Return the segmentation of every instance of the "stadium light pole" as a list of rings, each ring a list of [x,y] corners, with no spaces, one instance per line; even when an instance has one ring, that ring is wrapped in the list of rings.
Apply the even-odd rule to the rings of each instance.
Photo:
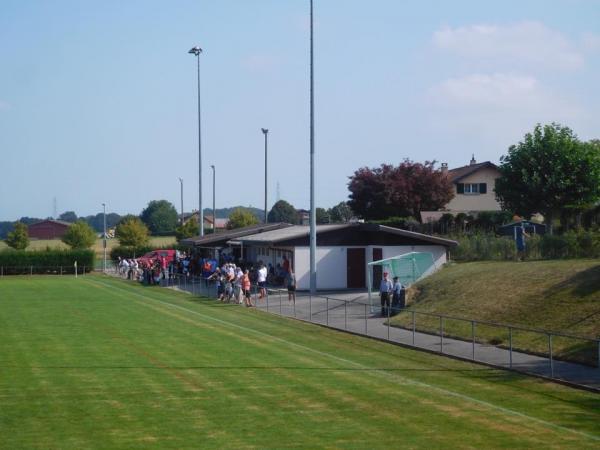
[[[310,290],[311,294],[315,294],[317,284],[316,261],[316,214],[314,186],[315,182],[314,157],[315,151],[314,126],[314,37],[313,14],[313,0],[310,0]]]
[[[184,221],[184,215],[183,196],[183,179],[181,178],[179,178],[180,184],[180,196],[181,216],[181,224],[183,227]]]
[[[264,201],[264,223],[266,224],[268,220],[267,199],[267,160],[268,138],[268,134],[269,130],[264,128],[261,128],[262,132],[264,135],[265,162],[265,178]]]
[[[200,55],[203,51],[199,46],[195,46],[187,52],[196,56],[197,60],[197,76],[198,114],[198,141],[199,163],[199,232],[200,236],[204,236],[204,221],[202,203],[202,156],[201,133],[201,119],[200,74]]]
[[[103,273],[106,273],[107,257],[107,244],[106,240],[107,236],[106,225],[106,204],[102,202],[103,210]]]
[[[215,181],[216,177],[216,170],[214,165],[211,165],[212,170],[213,174],[212,178],[213,186],[213,200],[212,204],[213,214],[213,225],[212,223],[213,234],[216,233],[216,206],[215,208],[216,200],[215,202],[216,196],[216,185]]]

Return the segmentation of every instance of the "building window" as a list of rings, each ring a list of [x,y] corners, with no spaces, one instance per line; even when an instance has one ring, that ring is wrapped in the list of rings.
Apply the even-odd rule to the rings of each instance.
[[[457,193],[460,194],[474,195],[487,193],[487,183],[457,183]]]
[[[465,183],[464,188],[464,193],[467,194],[479,194],[479,184],[467,183]]]

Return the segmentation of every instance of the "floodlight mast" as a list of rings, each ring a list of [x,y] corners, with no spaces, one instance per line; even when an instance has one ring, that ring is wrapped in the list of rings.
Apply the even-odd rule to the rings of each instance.
[[[197,76],[198,112],[198,141],[199,163],[199,235],[204,236],[204,219],[202,203],[202,155],[201,132],[201,112],[200,79],[200,55],[203,51],[199,46],[195,46],[188,51],[189,54],[194,54],[197,58]]]
[[[314,157],[315,150],[314,125],[314,49],[313,4],[313,0],[310,0],[310,293],[315,295],[317,287],[316,258],[316,214],[314,186],[315,182]]]
[[[264,141],[265,163],[265,177],[264,200],[264,223],[266,224],[268,221],[268,217],[267,194],[267,164],[268,158],[267,160],[268,139],[268,135],[269,129],[261,128],[262,132],[264,135]]]

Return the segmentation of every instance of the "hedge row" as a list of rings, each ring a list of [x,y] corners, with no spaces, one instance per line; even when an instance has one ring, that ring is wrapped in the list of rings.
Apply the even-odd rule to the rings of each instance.
[[[600,258],[600,231],[570,231],[560,235],[531,236],[526,242],[526,258],[531,260],[554,259],[587,258]],[[459,261],[504,260],[511,260],[517,257],[516,245],[511,237],[500,237],[490,233],[477,233],[479,234],[449,236],[459,242],[459,246],[452,250],[452,259]]]
[[[92,250],[66,250],[52,249],[54,250],[32,251],[25,251],[5,250],[0,252],[0,266],[4,268],[4,273],[9,273],[8,268],[18,269],[19,268],[33,268],[33,273],[47,273],[48,268],[57,268],[64,267],[65,269],[73,267],[75,262],[77,262],[79,270],[83,270],[84,266],[86,271],[92,270],[94,266],[94,259],[95,255]]]

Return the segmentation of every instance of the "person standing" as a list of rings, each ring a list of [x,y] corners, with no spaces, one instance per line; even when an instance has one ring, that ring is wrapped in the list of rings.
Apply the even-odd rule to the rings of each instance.
[[[517,250],[517,261],[522,261],[525,259],[526,249],[526,238],[530,236],[527,234],[525,228],[524,223],[522,220],[519,225],[514,227],[514,237]]]
[[[388,276],[388,272],[383,272],[383,278],[380,285],[381,310],[381,316],[387,316],[388,310],[390,306],[390,295],[393,289],[393,285],[391,280],[389,280]]]
[[[400,282],[397,276],[393,278],[392,304],[391,315],[397,314],[405,305],[405,290],[403,286]]]
[[[295,304],[296,279],[292,270],[290,269],[287,274],[286,277],[286,282],[288,293],[288,302],[293,302]]]
[[[260,290],[259,295],[259,299],[266,297],[266,283],[267,279],[268,271],[266,267],[262,262],[258,271],[257,282]]]
[[[244,274],[242,280],[242,286],[244,297],[245,306],[250,307],[255,306],[252,304],[251,295],[251,281],[249,275],[249,271],[245,269]]]

